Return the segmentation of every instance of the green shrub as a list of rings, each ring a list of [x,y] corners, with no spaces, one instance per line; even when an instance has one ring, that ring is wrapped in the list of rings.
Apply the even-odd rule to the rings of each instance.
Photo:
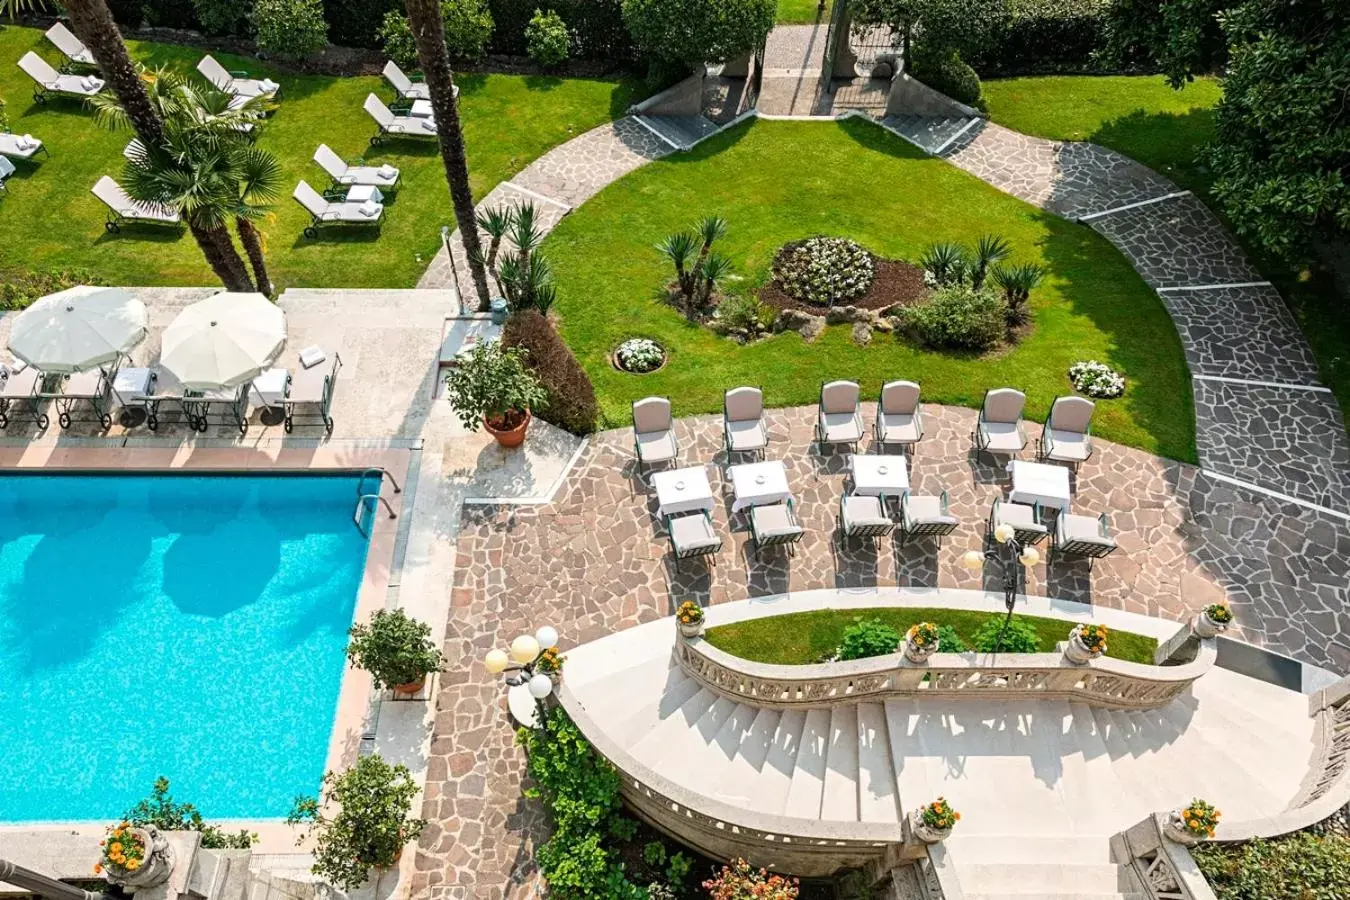
[[[453,59],[471,61],[481,58],[494,29],[493,19],[484,0],[442,0],[441,5],[447,47]],[[387,12],[377,34],[386,55],[402,68],[417,68],[418,60],[415,43],[407,18],[397,9]]]
[[[993,26],[994,40],[965,58],[985,77],[1000,75],[1094,71],[1101,69],[1099,58],[1106,44],[1107,22],[1115,0],[1010,0],[1005,14]]]
[[[1006,307],[1000,296],[991,289],[977,290],[965,284],[953,284],[936,290],[926,303],[904,309],[902,318],[916,333],[922,342],[932,347],[941,349],[986,350],[996,345],[1006,334]]]
[[[526,28],[525,35],[528,56],[543,68],[550,69],[559,66],[567,60],[570,50],[570,37],[565,21],[551,8],[546,14],[537,9]]]
[[[324,12],[329,28],[329,38],[335,44],[343,46],[375,49],[380,46],[378,36],[382,21],[388,11],[404,9],[402,0],[324,0]]]
[[[841,660],[853,660],[895,653],[901,639],[900,634],[892,627],[876,619],[859,619],[845,628],[837,654]]]
[[[442,661],[441,653],[430,639],[431,629],[429,624],[411,618],[400,608],[377,610],[367,623],[359,623],[350,628],[347,655],[353,665],[368,672],[377,688],[415,683],[440,668]]]
[[[256,42],[259,49],[281,56],[304,59],[323,49],[328,44],[328,30],[320,0],[256,0],[253,15]]]
[[[146,0],[140,4],[139,14],[143,24],[156,27],[187,29],[199,29],[201,26],[192,0]]]
[[[717,63],[733,59],[758,48],[774,25],[777,8],[777,0],[623,0],[623,15],[637,47],[651,57],[680,62],[692,69],[704,63]]]
[[[528,350],[527,362],[546,391],[549,401],[544,408],[534,412],[542,419],[575,434],[588,434],[594,431],[599,410],[593,385],[585,371],[545,316],[533,309],[512,312],[505,326],[502,341],[507,346],[521,346]]]
[[[217,826],[206,823],[201,814],[192,803],[177,803],[168,792],[171,783],[163,776],[156,779],[150,796],[139,801],[123,814],[123,819],[136,826],[154,825],[164,831],[195,831],[201,833],[201,846],[206,849],[247,849],[257,841],[258,835],[243,829],[236,832],[224,832]]]
[[[1034,653],[1039,651],[1039,639],[1035,627],[1015,615],[1010,622],[1004,634],[1000,653]],[[998,645],[998,637],[1004,621],[1004,616],[992,616],[977,629],[972,638],[975,650],[984,653],[993,653]]]
[[[1273,898],[1290,898],[1294,900],[1343,900],[1350,881],[1350,838],[1329,833],[1322,835],[1311,832],[1301,832],[1289,837],[1270,841],[1257,840],[1241,845],[1203,843],[1192,851],[1201,870],[1220,900],[1269,900]]]
[[[19,310],[24,309],[43,296],[61,291],[77,285],[107,285],[105,280],[84,269],[47,269],[35,271],[0,271],[0,310]]]
[[[939,625],[939,647],[938,652],[947,653],[958,653],[968,651],[968,647],[951,625]]]
[[[209,34],[240,34],[244,32],[248,23],[252,5],[251,0],[192,0],[192,4],[201,29]]]
[[[633,42],[623,18],[621,0],[557,0],[548,6],[567,23],[571,40],[571,58],[597,59],[618,64],[634,59]],[[535,11],[538,0],[487,0],[497,28],[488,48],[494,53],[520,55],[528,53],[525,30]]]
[[[955,51],[930,51],[915,54],[910,73],[921,82],[959,102],[972,106],[979,104],[982,94],[979,76]]]
[[[760,301],[754,295],[735,295],[726,298],[716,307],[716,320],[720,327],[729,330],[742,329],[752,334],[770,330],[777,317],[777,311],[774,307]]]

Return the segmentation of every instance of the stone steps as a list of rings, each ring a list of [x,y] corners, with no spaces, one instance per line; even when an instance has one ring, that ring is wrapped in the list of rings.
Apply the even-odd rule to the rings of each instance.
[[[680,149],[687,150],[703,140],[717,133],[720,129],[718,125],[702,115],[690,116],[641,115],[640,120],[665,139]]]
[[[947,146],[971,121],[971,117],[940,117],[907,114],[887,116],[880,121],[883,126],[905,138],[930,154],[936,154]]]

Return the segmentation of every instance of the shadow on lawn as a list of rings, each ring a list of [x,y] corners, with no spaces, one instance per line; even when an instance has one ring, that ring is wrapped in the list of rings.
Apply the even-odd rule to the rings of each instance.
[[[1214,137],[1214,110],[1209,108],[1198,108],[1185,113],[1150,113],[1140,110],[1104,123],[1087,138],[1092,142],[1113,149],[1147,166],[1185,188],[1207,197],[1214,177],[1198,157],[1199,149]]]

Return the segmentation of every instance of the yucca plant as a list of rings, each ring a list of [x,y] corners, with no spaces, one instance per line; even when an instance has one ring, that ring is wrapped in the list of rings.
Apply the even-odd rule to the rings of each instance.
[[[538,210],[532,202],[505,207],[498,207],[479,212],[476,217],[477,224],[489,237],[487,256],[480,258],[501,295],[505,297],[513,311],[532,308],[547,314],[557,296],[550,264],[537,252],[544,235],[538,224]],[[511,245],[512,250],[502,253],[503,243]],[[482,254],[481,247],[470,255]]]
[[[698,269],[697,305],[704,306],[710,302],[714,288],[731,271],[731,263],[726,257],[716,252],[712,252],[702,259]]]
[[[962,245],[954,242],[941,242],[932,245],[925,251],[920,260],[921,267],[932,276],[938,286],[948,286],[961,283],[965,280],[969,267],[967,251]]]
[[[978,290],[982,288],[991,269],[1010,255],[1012,249],[1006,239],[995,235],[983,235],[977,242],[970,268],[970,278],[973,287]]]
[[[992,279],[1002,292],[1006,305],[1009,325],[1020,325],[1029,319],[1029,312],[1026,306],[1030,294],[1044,279],[1047,270],[1035,263],[1023,263],[1009,266],[996,265],[992,272]]]

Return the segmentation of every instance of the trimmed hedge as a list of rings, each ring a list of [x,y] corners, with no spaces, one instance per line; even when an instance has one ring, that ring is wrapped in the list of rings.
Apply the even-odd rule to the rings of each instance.
[[[376,35],[387,11],[405,9],[403,0],[324,0],[324,14],[329,26],[329,38],[332,43],[342,46],[372,49],[380,49],[380,44]]]
[[[926,85],[966,105],[974,106],[979,104],[982,94],[980,79],[975,70],[954,51],[944,53],[916,53],[911,63],[911,74]]]
[[[987,47],[967,60],[982,76],[1052,73],[1075,71],[1097,71],[1103,67],[1098,55],[1106,45],[1107,25],[1114,0],[1009,0],[1003,20],[995,26],[993,39]]]
[[[528,350],[528,364],[549,394],[549,404],[537,413],[538,417],[572,433],[583,435],[594,431],[599,412],[594,388],[588,376],[546,317],[536,310],[528,309],[512,313],[505,324],[502,340],[504,347],[521,346]]]
[[[537,0],[489,0],[489,8],[497,24],[488,52],[524,56],[527,52],[525,30],[536,10],[556,12],[566,23],[572,39],[572,58],[602,59],[620,62],[633,60],[635,54],[632,40],[623,19],[621,0],[558,0],[542,3]]]

